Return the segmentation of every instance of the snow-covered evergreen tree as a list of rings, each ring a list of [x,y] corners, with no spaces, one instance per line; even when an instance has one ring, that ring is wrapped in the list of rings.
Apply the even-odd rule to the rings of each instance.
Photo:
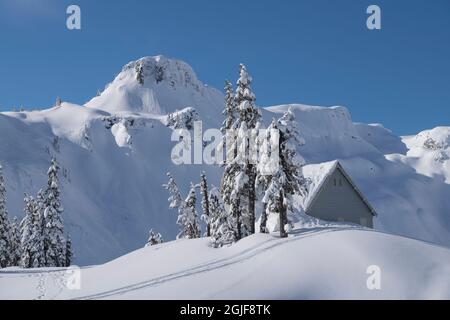
[[[21,253],[21,237],[19,225],[17,221],[17,217],[14,217],[10,225],[10,258],[9,265],[12,266],[18,266],[20,265]]]
[[[196,209],[196,186],[191,183],[191,187],[189,193],[187,197],[179,209],[179,214],[177,222],[181,229],[179,235],[178,233],[177,239],[185,238],[189,239],[200,238],[201,234],[200,225],[199,227],[198,217]]]
[[[0,268],[4,268],[10,265],[10,252],[11,248],[10,233],[10,223],[8,218],[8,214],[6,206],[6,192],[5,183],[3,175],[3,169],[0,164]]]
[[[241,207],[241,205],[245,200],[245,196],[243,186],[239,181],[241,181],[240,176],[242,169],[240,165],[234,161],[231,163],[227,163],[224,169],[224,172],[221,183],[221,192],[222,200],[225,206],[226,211],[231,218],[234,223],[233,228],[235,236],[234,236],[236,241],[241,239],[243,235],[242,230],[242,213],[245,209],[245,205]]]
[[[46,189],[41,192],[38,197],[38,204],[43,214],[43,235],[45,263],[47,267],[66,267],[66,239],[64,231],[64,226],[62,216],[64,210],[61,204],[60,197],[58,174],[60,168],[55,158],[53,158],[49,169],[47,173],[48,177],[48,183]]]
[[[262,201],[264,205],[264,211],[261,221],[261,232],[266,229],[267,214],[279,214],[279,228],[281,237],[287,237],[285,227],[288,223],[288,212],[293,211],[293,195],[298,194],[302,196],[306,195],[306,187],[307,183],[302,173],[302,167],[304,164],[304,160],[301,156],[297,154],[297,146],[304,145],[304,140],[300,137],[299,132],[296,126],[295,116],[290,108],[277,122],[273,121],[267,131],[269,136],[272,130],[279,130],[279,143],[274,143],[271,140],[271,148],[279,148],[279,157],[278,170],[274,170],[273,174],[265,176],[263,180],[266,187],[264,197]],[[260,165],[266,165],[263,160]]]
[[[245,157],[245,163],[241,171],[240,176],[246,175],[241,181],[245,181],[244,189],[246,190],[245,195],[248,199],[243,203],[239,203],[242,209],[244,205],[248,208],[243,212],[246,212],[243,221],[244,232],[249,232],[243,236],[255,233],[255,208],[256,196],[255,183],[256,179],[255,154],[251,150],[254,145],[253,137],[259,126],[259,122],[261,118],[261,114],[259,110],[255,105],[256,98],[251,88],[252,77],[247,72],[245,65],[240,64],[240,76],[237,82],[237,87],[235,96],[235,100],[239,114],[238,124],[241,149],[238,154]]]
[[[221,130],[224,134],[226,130],[228,130],[232,129],[234,124],[236,120],[236,106],[234,96],[233,88],[231,83],[227,79],[225,86],[225,107],[222,113],[225,117],[225,119],[223,122]]]
[[[256,193],[255,189],[256,169],[254,163],[256,162],[255,154],[251,149],[255,147],[253,139],[258,129],[261,115],[254,103],[256,99],[251,87],[251,83],[252,79],[249,75],[245,67],[242,63],[240,66],[240,76],[237,82],[236,93],[234,97],[234,105],[237,111],[238,116],[231,128],[236,130],[234,139],[227,139],[227,161],[222,179],[221,188],[221,194],[226,209],[232,217],[232,219],[236,225],[234,225],[236,241],[255,232],[255,211]]]
[[[201,177],[200,185],[200,189],[202,197],[201,205],[203,210],[202,219],[205,222],[206,226],[206,236],[209,237],[211,236],[211,225],[210,227],[211,221],[210,208],[208,190],[208,185],[205,172],[202,172]]]
[[[45,266],[45,262],[43,238],[43,223],[42,218],[37,201],[31,196],[25,194],[24,200],[25,206],[24,208],[25,216],[20,225],[21,239],[21,253],[20,266],[24,268],[39,268]]]
[[[137,62],[135,66],[136,78],[137,81],[140,85],[144,85],[144,66],[142,62]]]
[[[149,232],[149,237],[146,245],[144,246],[152,246],[163,243],[163,239],[161,234],[159,233],[155,233],[152,228]]]
[[[174,209],[180,207],[183,201],[178,187],[175,180],[170,172],[169,171],[166,175],[168,176],[168,183],[163,185],[164,188],[168,191],[170,195],[168,199],[170,209]]]
[[[240,76],[237,82],[236,94],[235,95],[235,101],[239,115],[239,125],[244,122],[246,123],[248,129],[252,129],[256,127],[261,118],[261,114],[259,110],[255,105],[256,97],[251,88],[252,78],[248,73],[245,65],[240,63]]]
[[[211,218],[211,244],[215,247],[220,247],[225,245],[230,244],[236,241],[235,228],[233,227],[237,224],[233,221],[233,216],[229,215],[226,211],[223,203],[221,197],[219,190],[213,186],[209,194],[209,198]]]

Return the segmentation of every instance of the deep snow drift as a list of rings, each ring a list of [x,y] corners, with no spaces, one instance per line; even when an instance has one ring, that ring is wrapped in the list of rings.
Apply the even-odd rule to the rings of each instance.
[[[195,108],[205,127],[219,128],[222,121],[223,96],[220,92],[201,83],[187,64],[159,56],[144,58],[128,64],[102,93],[83,106],[67,103],[44,111],[0,113],[0,161],[5,169],[9,212],[11,216],[22,216],[23,192],[34,194],[47,182],[45,174],[53,154],[62,166],[62,200],[65,208],[64,219],[72,238],[75,252],[75,263],[82,265],[103,263],[143,246],[150,228],[162,234],[166,240],[174,239],[177,233],[176,212],[168,209],[167,192],[161,187],[166,181],[165,172],[171,171],[185,197],[190,181],[198,182],[201,170],[205,170],[210,183],[218,185],[222,168],[204,165],[176,166],[171,163],[170,154],[175,143],[170,141],[172,130],[167,126],[166,114],[187,107]],[[377,229],[450,246],[450,193],[449,128],[438,128],[410,137],[401,138],[379,125],[354,124],[347,109],[343,107],[324,108],[301,105],[292,105],[306,143],[299,151],[310,165],[338,159],[379,214],[374,222]],[[289,106],[278,106],[265,109],[263,114],[266,125],[274,117],[278,117]]]
[[[211,248],[208,244],[209,239],[180,240],[138,250],[104,265],[81,269],[81,273],[74,278],[73,273],[64,271],[7,269],[0,271],[0,299],[243,299],[450,299],[450,249],[415,240],[368,230],[335,225],[327,228],[321,227],[294,229],[288,239],[281,239],[274,235],[259,234],[246,238],[231,246],[218,249]],[[369,266],[378,266],[380,271],[380,290],[368,290],[367,282],[371,274],[367,273]]]

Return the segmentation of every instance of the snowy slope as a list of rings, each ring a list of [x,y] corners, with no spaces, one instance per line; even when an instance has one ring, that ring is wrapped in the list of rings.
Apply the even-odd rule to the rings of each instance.
[[[170,141],[171,131],[166,125],[166,113],[190,106],[196,108],[205,128],[218,127],[222,120],[221,112],[223,97],[220,92],[201,83],[187,64],[159,56],[145,58],[129,63],[100,96],[93,99],[84,106],[66,103],[61,106],[42,111],[11,113],[0,113],[0,161],[5,169],[10,215],[22,216],[23,192],[34,194],[46,183],[45,174],[50,162],[50,156],[55,155],[62,167],[63,204],[66,210],[64,216],[67,228],[72,235],[76,256],[75,263],[82,265],[103,263],[140,247],[145,243],[149,228],[162,233],[166,240],[174,239],[177,233],[176,212],[169,210],[166,202],[167,192],[161,186],[166,180],[165,172],[171,171],[185,196],[190,181],[198,182],[201,170],[206,170],[210,182],[218,186],[222,168],[210,166],[174,166],[169,158],[174,143]],[[299,150],[310,165],[339,159],[379,214],[374,224],[378,229],[450,246],[450,193],[448,159],[438,163],[434,159],[437,150],[424,150],[417,139],[400,139],[382,127],[354,124],[347,109],[343,107],[326,108],[301,105],[292,105],[307,144]],[[263,114],[266,125],[274,117],[279,117],[288,105],[265,108]],[[440,143],[445,140],[445,128],[437,129]],[[136,67],[141,65],[143,85],[138,81]]]
[[[123,113],[112,115],[105,111],[64,103],[62,106],[42,111],[0,114],[0,161],[5,168],[8,192],[8,204],[10,215],[22,216],[23,192],[34,194],[46,184],[46,174],[51,156],[56,156],[61,166],[62,201],[65,208],[64,219],[74,244],[77,263],[82,265],[105,262],[139,247],[146,241],[150,227],[162,233],[166,239],[173,239],[177,232],[176,212],[169,210],[167,204],[167,192],[161,187],[166,181],[165,173],[170,170],[179,182],[182,192],[186,192],[190,181],[199,181],[200,171],[205,170],[212,183],[219,184],[218,168],[210,166],[177,167],[169,160],[173,144],[170,139],[172,130],[165,126],[165,117],[149,114]],[[109,129],[107,119],[118,119],[134,120],[132,125],[123,120]],[[124,142],[124,136],[132,137],[128,144]]]
[[[0,299],[241,299],[450,299],[450,250],[445,248],[415,240],[368,230],[334,226],[327,228],[320,227],[294,231],[288,239],[280,239],[276,236],[258,234],[245,239],[230,247],[215,249],[208,246],[208,239],[181,240],[139,250],[106,264],[82,269],[80,276],[80,290],[69,290],[66,286],[68,279],[65,271],[34,270],[24,271],[13,269],[0,271]],[[381,290],[371,290],[367,289],[367,267],[377,265],[381,272]]]
[[[403,143],[402,138],[395,135],[388,129],[387,129],[380,124],[372,124],[354,123],[359,136],[377,148],[381,153],[386,154],[406,154],[408,149],[404,142]]]

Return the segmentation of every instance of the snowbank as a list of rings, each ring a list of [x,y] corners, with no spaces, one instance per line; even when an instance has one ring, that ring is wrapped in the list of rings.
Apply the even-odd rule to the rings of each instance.
[[[208,246],[208,239],[181,240],[138,250],[107,264],[81,269],[80,290],[69,290],[66,286],[67,277],[65,270],[57,271],[38,270],[34,271],[8,270],[0,271],[0,299],[241,299],[450,299],[450,250],[445,248],[415,240],[368,230],[331,227],[293,231],[288,239],[280,239],[275,236],[258,234],[245,239],[230,247],[215,249]],[[370,274],[366,272],[371,265],[380,269],[381,290],[369,290],[367,284]]]

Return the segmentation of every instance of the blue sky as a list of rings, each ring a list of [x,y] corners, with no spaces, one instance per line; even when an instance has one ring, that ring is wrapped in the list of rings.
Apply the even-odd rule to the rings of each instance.
[[[223,1],[199,0],[116,0],[112,1],[100,0],[0,0],[0,110],[8,110],[15,106],[42,108],[52,105],[57,95],[65,100],[81,104],[87,101],[109,82],[125,63],[143,56],[160,54],[181,59],[189,63],[203,82],[221,89],[225,78],[236,80],[239,62],[245,62],[254,79],[254,88],[259,106],[296,102],[324,106],[343,105],[349,108],[354,121],[383,124],[398,134],[409,134],[440,125],[450,125],[450,0],[398,0],[394,1],[366,0],[295,0]],[[66,9],[69,4],[78,4],[82,11],[82,31],[70,31],[65,28]],[[366,8],[371,4],[378,4],[382,10],[382,31],[369,31],[366,27]]]

